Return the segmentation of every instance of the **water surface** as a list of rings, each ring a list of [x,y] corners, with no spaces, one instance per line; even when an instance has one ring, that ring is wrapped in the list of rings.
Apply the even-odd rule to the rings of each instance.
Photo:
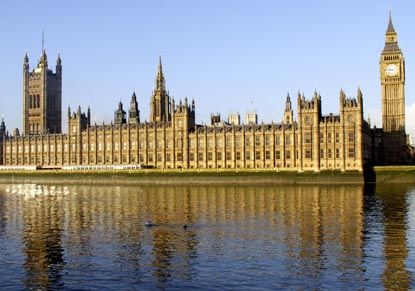
[[[0,289],[195,289],[273,289],[290,287],[296,289],[415,289],[415,188],[408,186],[254,186],[161,186],[92,186],[20,184],[0,184]],[[148,219],[156,224],[150,228],[143,226]]]

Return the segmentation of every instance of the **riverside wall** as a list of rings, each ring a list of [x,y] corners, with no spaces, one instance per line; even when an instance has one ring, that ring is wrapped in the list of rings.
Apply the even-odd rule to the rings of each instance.
[[[89,184],[93,185],[102,184],[112,184],[132,185],[149,184],[170,185],[191,184],[196,185],[213,184],[217,185],[232,184],[258,185],[269,184],[346,184],[344,183],[360,184],[364,183],[363,175],[358,172],[321,172],[317,173],[311,172],[302,172],[304,173],[290,172],[260,171],[199,171],[195,170],[181,171],[134,170],[129,171],[57,171],[45,170],[47,171],[28,171],[4,172],[0,171],[0,183],[31,183],[54,184]]]
[[[366,183],[389,184],[397,183],[404,184],[413,183],[415,186],[415,166],[386,166],[367,169],[364,173],[358,172],[325,171],[321,172],[279,172],[266,170],[248,171],[238,171],[224,170],[220,171],[176,170],[165,171],[155,170],[128,170],[80,171],[46,170],[28,171],[0,171],[0,183],[28,183],[51,184],[86,184],[97,185],[101,184],[142,185],[178,185],[182,184],[195,185],[199,185],[212,184],[216,185],[233,184],[252,185],[277,184],[345,184],[362,184]]]

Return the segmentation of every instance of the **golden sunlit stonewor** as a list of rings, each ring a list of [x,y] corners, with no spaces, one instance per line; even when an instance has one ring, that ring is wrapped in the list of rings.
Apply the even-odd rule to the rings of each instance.
[[[48,69],[46,53],[44,49],[36,69],[29,73],[29,58],[25,55],[23,73],[23,136],[16,129],[13,134],[8,134],[3,120],[0,127],[1,143],[0,164],[10,167],[32,166],[48,168],[92,169],[115,166],[122,168],[141,167],[151,167],[163,169],[175,169],[266,168],[278,170],[305,171],[337,170],[342,171],[363,171],[365,166],[375,164],[400,164],[409,162],[407,139],[405,131],[405,98],[404,94],[405,68],[404,59],[397,42],[397,34],[390,19],[386,34],[385,47],[381,55],[380,70],[382,93],[382,118],[383,128],[370,129],[370,125],[363,117],[363,95],[359,88],[353,98],[348,98],[342,90],[339,94],[339,113],[323,115],[321,111],[321,95],[316,91],[310,99],[299,93],[297,98],[297,116],[293,112],[291,98],[287,95],[282,122],[258,125],[256,112],[249,112],[243,124],[239,114],[233,114],[224,122],[219,114],[212,114],[210,125],[198,125],[195,121],[195,102],[185,99],[177,102],[169,96],[160,59],[153,93],[151,97],[150,122],[141,122],[136,94],[132,95],[128,114],[120,101],[114,116],[114,122],[106,125],[91,124],[90,110],[82,112],[80,106],[74,113],[68,108],[68,127],[66,135],[61,133],[62,64],[58,56],[55,73]]]

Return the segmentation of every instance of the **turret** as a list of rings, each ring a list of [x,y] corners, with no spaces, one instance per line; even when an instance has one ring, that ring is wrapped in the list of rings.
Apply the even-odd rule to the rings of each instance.
[[[357,93],[357,98],[347,98],[345,92],[342,90],[340,91],[339,96],[340,105],[340,109],[341,113],[345,108],[356,108],[363,107],[363,95],[360,89],[361,88],[358,88]]]
[[[221,121],[221,117],[220,113],[211,113],[211,125],[218,125]]]
[[[87,124],[89,128],[91,124],[91,113],[90,108],[88,105],[87,112]]]
[[[82,131],[86,129],[89,125],[88,120],[88,115],[90,115],[90,111],[86,114],[81,110],[81,106],[78,106],[77,110],[76,111],[71,113],[71,110],[69,106],[68,109],[68,134],[71,135],[80,135]]]
[[[29,71],[29,60],[27,50],[25,53],[23,67],[25,73],[28,73]]]
[[[289,124],[291,124],[293,121],[293,113],[292,106],[289,94],[287,94],[286,102],[285,104],[284,119],[284,123]]]
[[[43,48],[42,53],[40,57],[38,65],[40,68],[44,68],[46,69],[48,68],[48,64],[47,59],[46,50],[44,49]]]
[[[191,128],[195,126],[195,120],[194,101],[191,106],[188,103],[187,98],[185,98],[184,103],[180,99],[178,105],[174,107],[173,115],[175,124],[176,124],[176,128],[180,128],[187,129]],[[174,99],[173,102],[174,104]]]
[[[363,106],[363,95],[361,90],[359,86],[357,92],[357,99],[358,103],[362,108]]]
[[[342,88],[339,93],[339,103],[342,104],[343,104],[346,98],[346,96]]]
[[[60,55],[60,53],[58,53],[58,56],[56,62],[56,73],[60,75],[62,72],[62,61]]]
[[[133,92],[130,103],[129,113],[128,118],[128,123],[131,124],[139,124],[140,120],[138,106],[137,98],[135,92]]]
[[[245,124],[255,125],[258,124],[258,116],[256,111],[254,110],[252,111],[250,111],[246,113],[245,122]]]
[[[230,115],[229,113],[228,119],[228,123],[234,125],[239,126],[241,124],[241,120],[240,115],[239,113],[231,113]]]
[[[318,121],[321,116],[321,95],[315,91],[314,94],[313,98],[310,100],[306,100],[306,99],[303,93],[301,96],[299,92],[297,100],[298,102],[298,114],[300,115],[304,113],[305,114],[311,114],[313,115],[313,119],[317,119]],[[299,118],[300,123],[301,122],[301,118]]]
[[[0,142],[2,139],[2,135],[3,137],[6,133],[6,128],[4,118],[1,119],[0,128]]]
[[[126,113],[123,109],[123,105],[121,101],[120,101],[118,105],[118,109],[114,112],[114,124],[125,124],[126,122]]]

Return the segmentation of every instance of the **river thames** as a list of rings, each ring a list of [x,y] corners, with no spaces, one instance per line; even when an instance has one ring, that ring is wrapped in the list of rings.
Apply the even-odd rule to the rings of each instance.
[[[361,185],[336,186],[108,186],[16,184],[0,184],[0,289],[115,289],[196,289],[279,289],[283,288],[304,289],[415,289],[415,187],[400,185],[365,186]],[[152,221],[154,226],[146,228],[145,221]]]

